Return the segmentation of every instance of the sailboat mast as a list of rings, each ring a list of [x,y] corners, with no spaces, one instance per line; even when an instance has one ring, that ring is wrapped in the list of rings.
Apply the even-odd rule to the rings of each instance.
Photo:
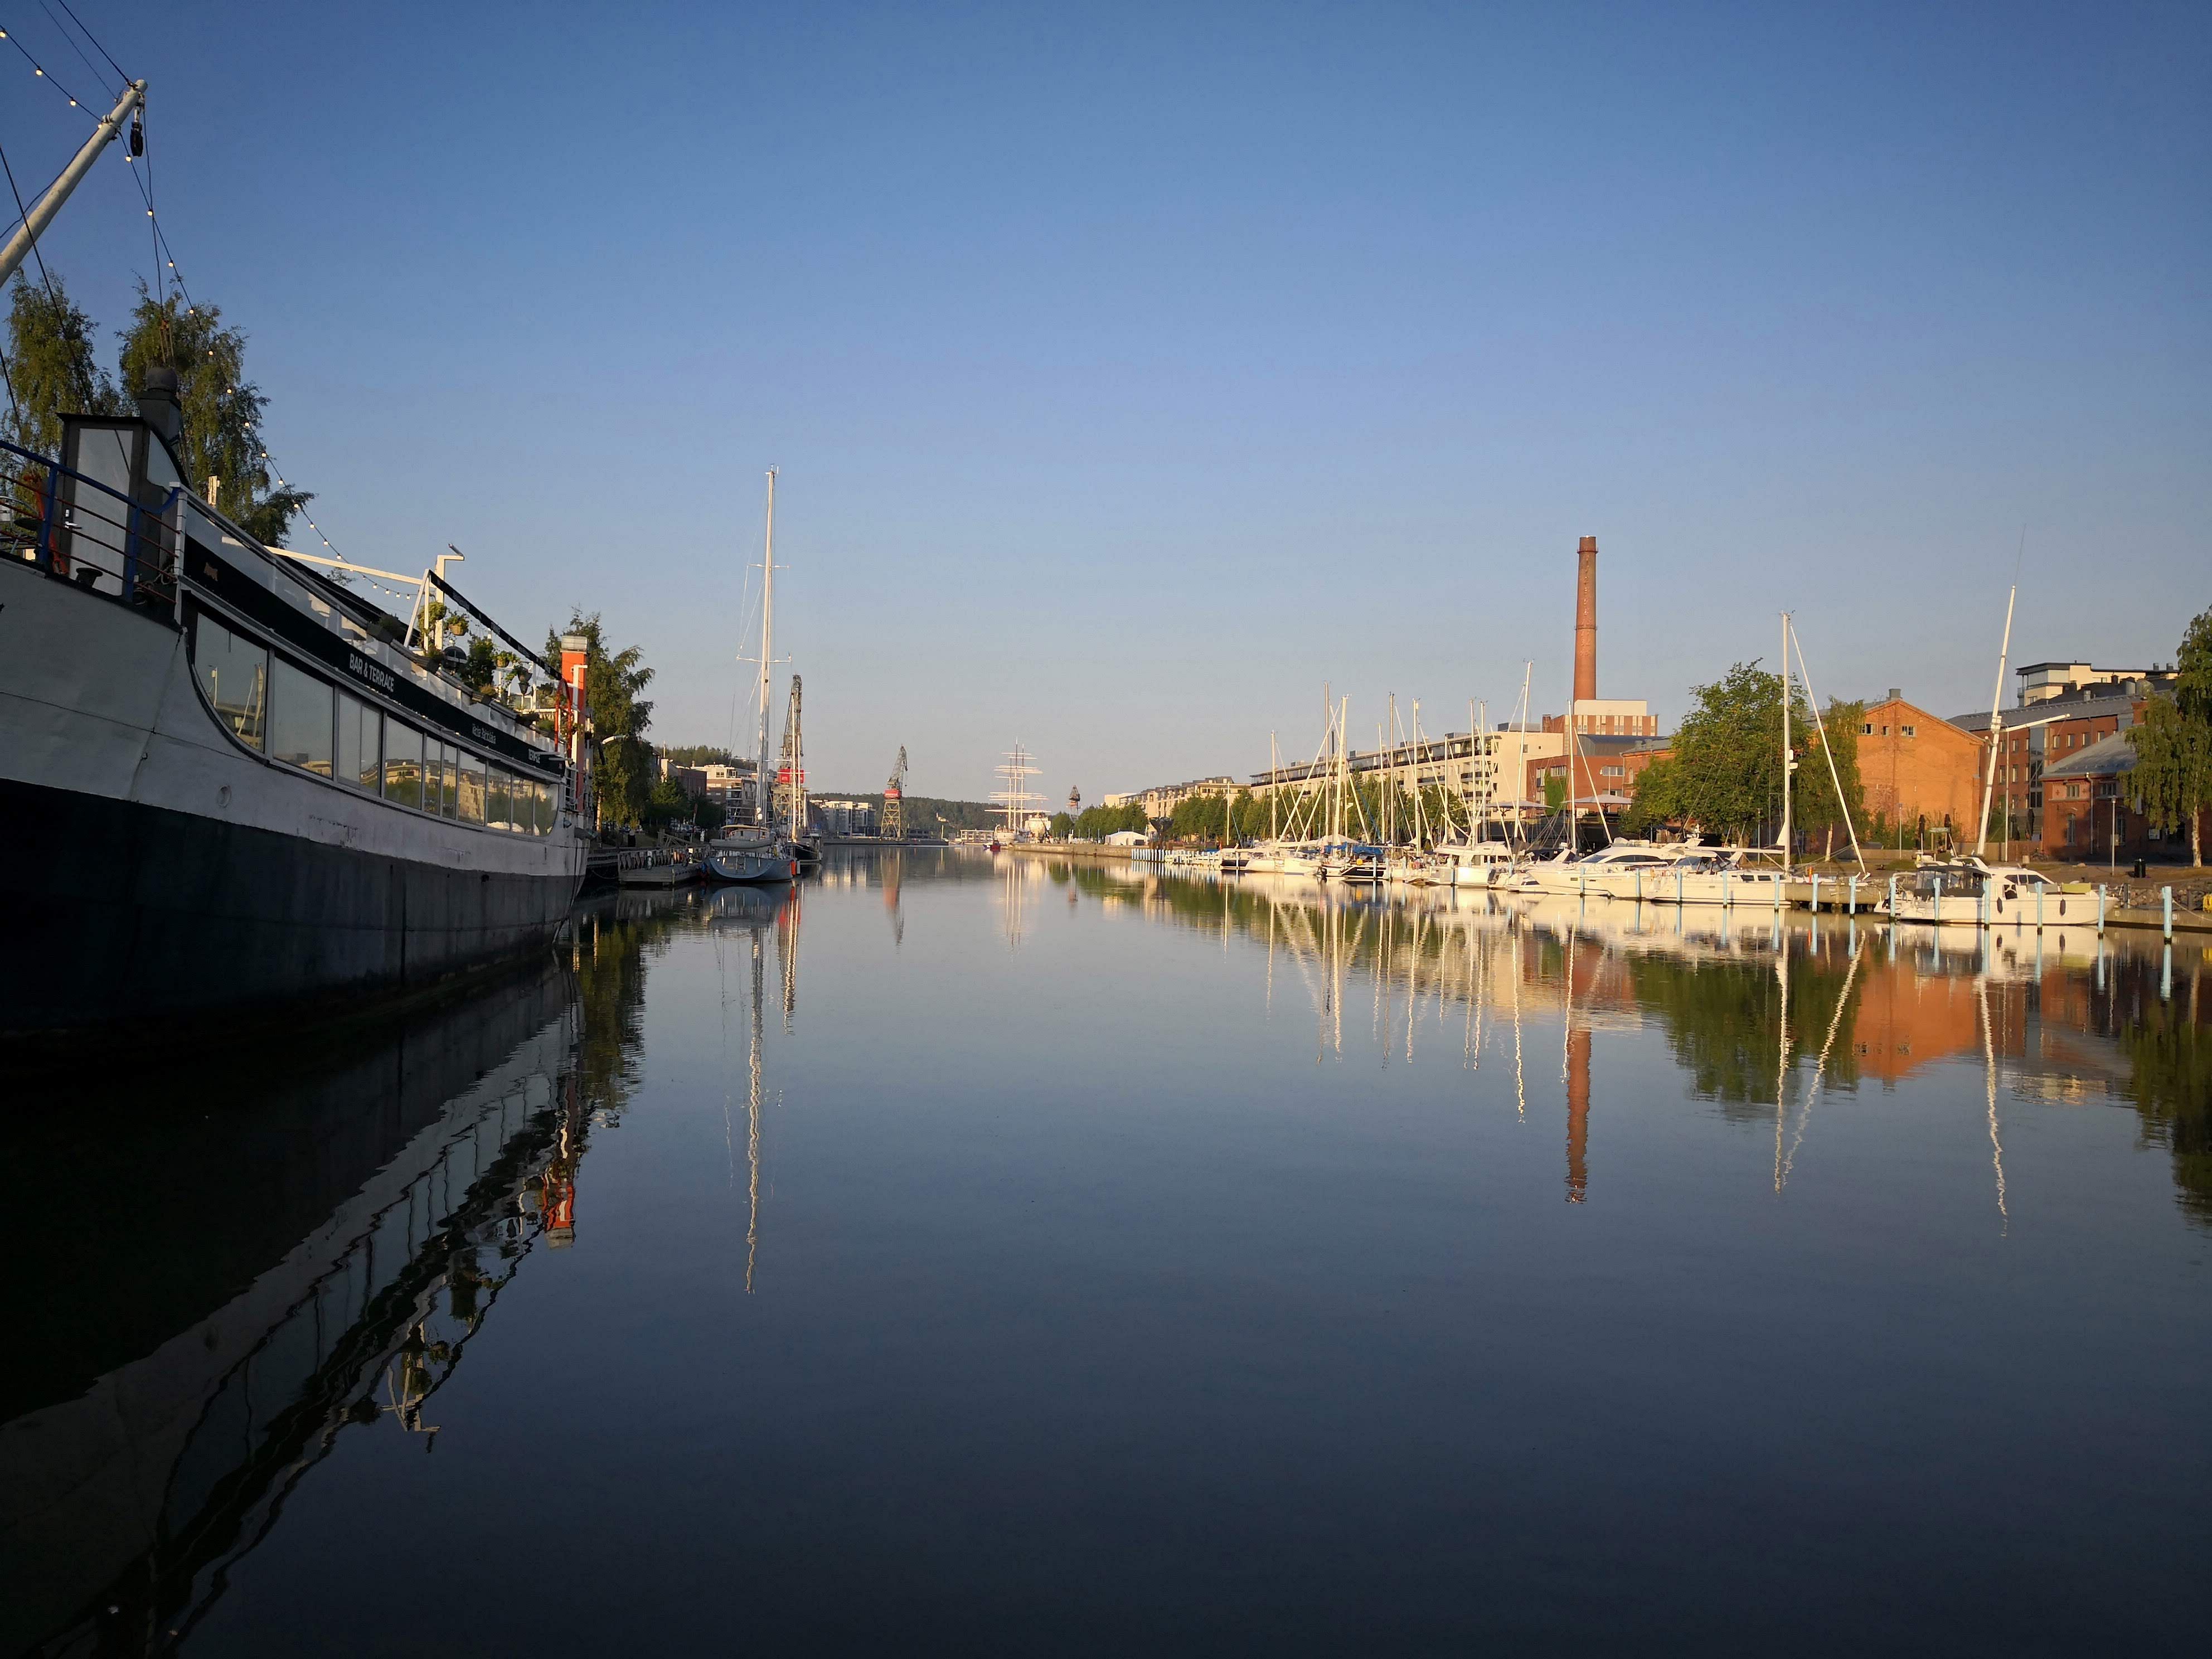
[[[772,689],[772,635],[773,530],[775,489],[778,469],[770,468],[767,474],[768,486],[762,629],[760,656],[760,719],[758,765],[756,778],[756,822],[764,828],[772,826],[769,739]]]
[[[1790,708],[1790,681],[1789,661],[1790,612],[1782,612],[1782,645],[1780,686],[1782,792],[1780,844],[1782,869],[1786,875],[1790,867],[1791,796],[1791,762]]]
[[[1985,854],[1986,836],[1995,778],[2002,745],[2002,697],[2017,587],[2015,583],[2008,592],[2007,616],[1992,699],[1989,756],[1985,768],[1985,783],[1977,841],[1977,857]],[[2008,812],[2008,838],[2009,809]]]

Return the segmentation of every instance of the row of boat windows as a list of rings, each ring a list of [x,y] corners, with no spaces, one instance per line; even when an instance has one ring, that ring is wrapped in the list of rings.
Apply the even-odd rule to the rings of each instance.
[[[361,701],[203,613],[194,621],[194,671],[210,705],[240,742],[274,759],[403,805],[486,828],[521,834],[551,835],[557,801],[555,786],[511,773]]]

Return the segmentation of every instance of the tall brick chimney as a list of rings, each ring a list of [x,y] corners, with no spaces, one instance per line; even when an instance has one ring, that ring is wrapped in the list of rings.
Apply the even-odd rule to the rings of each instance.
[[[1577,702],[1596,698],[1596,575],[1597,546],[1595,537],[1581,537],[1579,547],[1573,698]]]

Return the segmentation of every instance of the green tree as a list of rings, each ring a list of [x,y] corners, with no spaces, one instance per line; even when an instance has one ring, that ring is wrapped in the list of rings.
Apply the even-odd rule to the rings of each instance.
[[[1679,727],[1674,747],[1674,777],[1666,782],[1674,814],[1707,832],[1750,842],[1766,840],[1778,830],[1782,776],[1782,679],[1753,664],[1738,663],[1717,683],[1692,687],[1692,707]],[[1790,724],[1790,745],[1802,757],[1808,754],[1809,713],[1793,689]],[[1816,811],[1825,811],[1839,821],[1832,786],[1826,782],[1826,766],[1814,743],[1809,751],[1821,775],[1826,804],[1808,797]],[[1802,795],[1810,767],[1802,763],[1796,774],[1798,793]],[[1840,769],[1844,756],[1842,739],[1831,727]],[[1855,744],[1846,797],[1856,774]]]
[[[186,306],[179,294],[157,301],[142,283],[130,324],[122,332],[118,367],[124,395],[133,395],[151,368],[167,367],[178,373],[184,422],[183,463],[189,489],[204,494],[217,480],[220,510],[264,545],[282,546],[288,538],[291,520],[313,496],[291,487],[275,487],[260,428],[268,401],[243,370],[246,337],[236,329],[223,327],[220,308],[209,305]]]
[[[1621,830],[1626,836],[1644,836],[1684,816],[1680,799],[1680,774],[1674,760],[1657,759],[1644,769],[1635,781],[1631,805],[1622,817]]]
[[[1826,832],[1829,853],[1832,855],[1837,830],[1849,823],[1863,827],[1865,814],[1856,741],[1865,713],[1865,702],[1831,701],[1822,721],[1815,724],[1801,747],[1799,765],[1795,776],[1794,821],[1802,830]],[[1801,699],[1794,699],[1793,727],[1801,726],[1807,718]],[[1834,762],[1834,776],[1831,775],[1830,757]],[[1836,793],[1838,778],[1843,794]]]
[[[2201,812],[2212,803],[2212,722],[2190,717],[2175,701],[2155,694],[2148,701],[2143,719],[2130,729],[2128,738],[2136,751],[2136,762],[2126,780],[2130,805],[2142,814],[2154,833],[2165,834],[2187,826],[2194,865],[2202,866]]]
[[[8,353],[9,374],[16,402],[0,426],[8,441],[44,455],[58,457],[62,438],[61,416],[69,413],[114,414],[127,407],[112,379],[95,366],[93,320],[70,301],[58,277],[38,285],[20,273],[10,292]]]
[[[587,641],[586,690],[590,720],[598,817],[600,824],[643,825],[657,772],[652,749],[644,740],[654,705],[640,696],[654,677],[654,671],[643,664],[641,647],[632,646],[611,653],[606,647],[599,613],[573,612],[568,627],[549,634],[544,656],[549,662],[559,662],[562,634],[581,634]]]
[[[1048,829],[1048,834],[1053,839],[1067,840],[1074,834],[1075,818],[1066,811],[1063,811],[1053,815]]]
[[[2152,696],[2142,719],[2127,733],[2138,757],[2126,783],[2130,805],[2144,815],[2153,831],[2162,834],[2187,827],[2193,865],[2203,866],[2202,816],[2212,805],[2212,609],[2198,614],[2188,625],[2177,659],[2174,696]]]

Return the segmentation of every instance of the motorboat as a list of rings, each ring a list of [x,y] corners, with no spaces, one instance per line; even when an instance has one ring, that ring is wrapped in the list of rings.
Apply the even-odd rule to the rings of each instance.
[[[1635,896],[1635,879],[1669,867],[1685,849],[1662,847],[1647,841],[1618,840],[1604,848],[1578,856],[1565,849],[1551,858],[1527,865],[1509,885],[1512,891],[1554,895]]]
[[[2051,877],[2021,865],[1990,865],[1976,855],[1957,860],[1923,862],[1910,872],[1893,877],[1889,890],[1871,907],[1899,921],[1939,925],[2022,925],[2069,921],[2069,901],[2094,907],[2094,901],[2081,893],[2070,893]]]
[[[1446,844],[1436,850],[1446,885],[1494,890],[1510,886],[1521,868],[1515,850],[1504,842],[1478,841],[1470,842]]]

